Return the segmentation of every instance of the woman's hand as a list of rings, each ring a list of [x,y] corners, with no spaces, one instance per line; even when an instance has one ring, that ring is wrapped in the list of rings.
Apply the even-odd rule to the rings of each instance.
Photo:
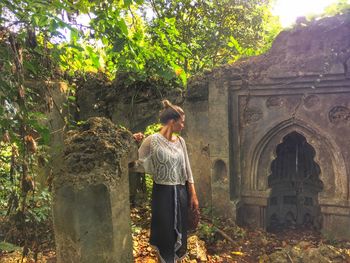
[[[190,197],[189,203],[191,210],[198,210],[199,208],[199,204],[198,200],[194,186],[194,184],[192,183],[187,183],[188,190],[189,194],[189,199]]]
[[[137,142],[141,142],[144,138],[145,137],[143,133],[139,132],[134,134],[133,133],[133,137]]]
[[[193,210],[198,210],[199,208],[199,203],[196,195],[192,196],[191,195],[190,202],[190,208]]]

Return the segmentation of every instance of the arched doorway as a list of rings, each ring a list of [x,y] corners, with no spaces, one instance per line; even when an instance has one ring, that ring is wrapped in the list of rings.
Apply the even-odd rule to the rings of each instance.
[[[315,150],[306,140],[304,136],[296,132],[291,132],[283,138],[283,142],[277,146],[276,153],[276,157],[271,164],[271,173],[268,179],[268,185],[271,189],[271,193],[268,201],[267,214],[267,230],[273,231],[285,228],[303,226],[311,227],[319,229],[321,226],[321,219],[320,208],[318,204],[318,193],[322,191],[323,187],[323,183],[319,178],[321,172],[320,167],[314,160],[315,154]]]

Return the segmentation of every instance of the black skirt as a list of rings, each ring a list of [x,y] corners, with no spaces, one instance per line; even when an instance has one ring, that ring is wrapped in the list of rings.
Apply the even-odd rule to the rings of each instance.
[[[188,198],[187,190],[185,185],[162,185],[153,183],[152,200],[152,214],[151,225],[150,244],[154,246],[158,251],[161,261],[161,262],[172,263],[186,255],[187,247],[187,220]]]

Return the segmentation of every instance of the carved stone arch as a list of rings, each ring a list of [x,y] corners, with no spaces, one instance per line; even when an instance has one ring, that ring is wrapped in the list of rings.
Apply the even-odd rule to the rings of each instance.
[[[320,165],[321,171],[320,178],[324,184],[324,189],[320,194],[320,199],[327,198],[346,200],[348,193],[347,185],[348,185],[347,179],[344,175],[346,171],[344,159],[339,148],[333,140],[320,132],[309,124],[297,119],[288,119],[271,128],[264,136],[253,145],[257,145],[253,149],[250,174],[250,190],[256,191],[269,192],[267,180],[270,173],[270,166],[272,161],[276,156],[276,148],[278,144],[282,143],[284,137],[288,134],[294,131],[299,133],[305,137],[307,141],[316,150],[315,161]]]

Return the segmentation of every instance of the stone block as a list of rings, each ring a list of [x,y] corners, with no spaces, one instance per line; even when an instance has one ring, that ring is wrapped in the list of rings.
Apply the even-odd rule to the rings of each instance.
[[[324,214],[323,213],[322,224],[322,233],[326,238],[331,239],[350,239],[350,215]]]
[[[70,132],[66,137],[62,165],[59,173],[55,175],[54,186],[54,200],[53,205],[54,227],[56,243],[57,262],[71,263],[93,263],[97,262],[116,263],[133,262],[130,216],[128,169],[128,163],[137,157],[136,152],[137,148],[130,133],[125,130],[119,130],[109,120],[102,118],[91,118],[76,131]]]

